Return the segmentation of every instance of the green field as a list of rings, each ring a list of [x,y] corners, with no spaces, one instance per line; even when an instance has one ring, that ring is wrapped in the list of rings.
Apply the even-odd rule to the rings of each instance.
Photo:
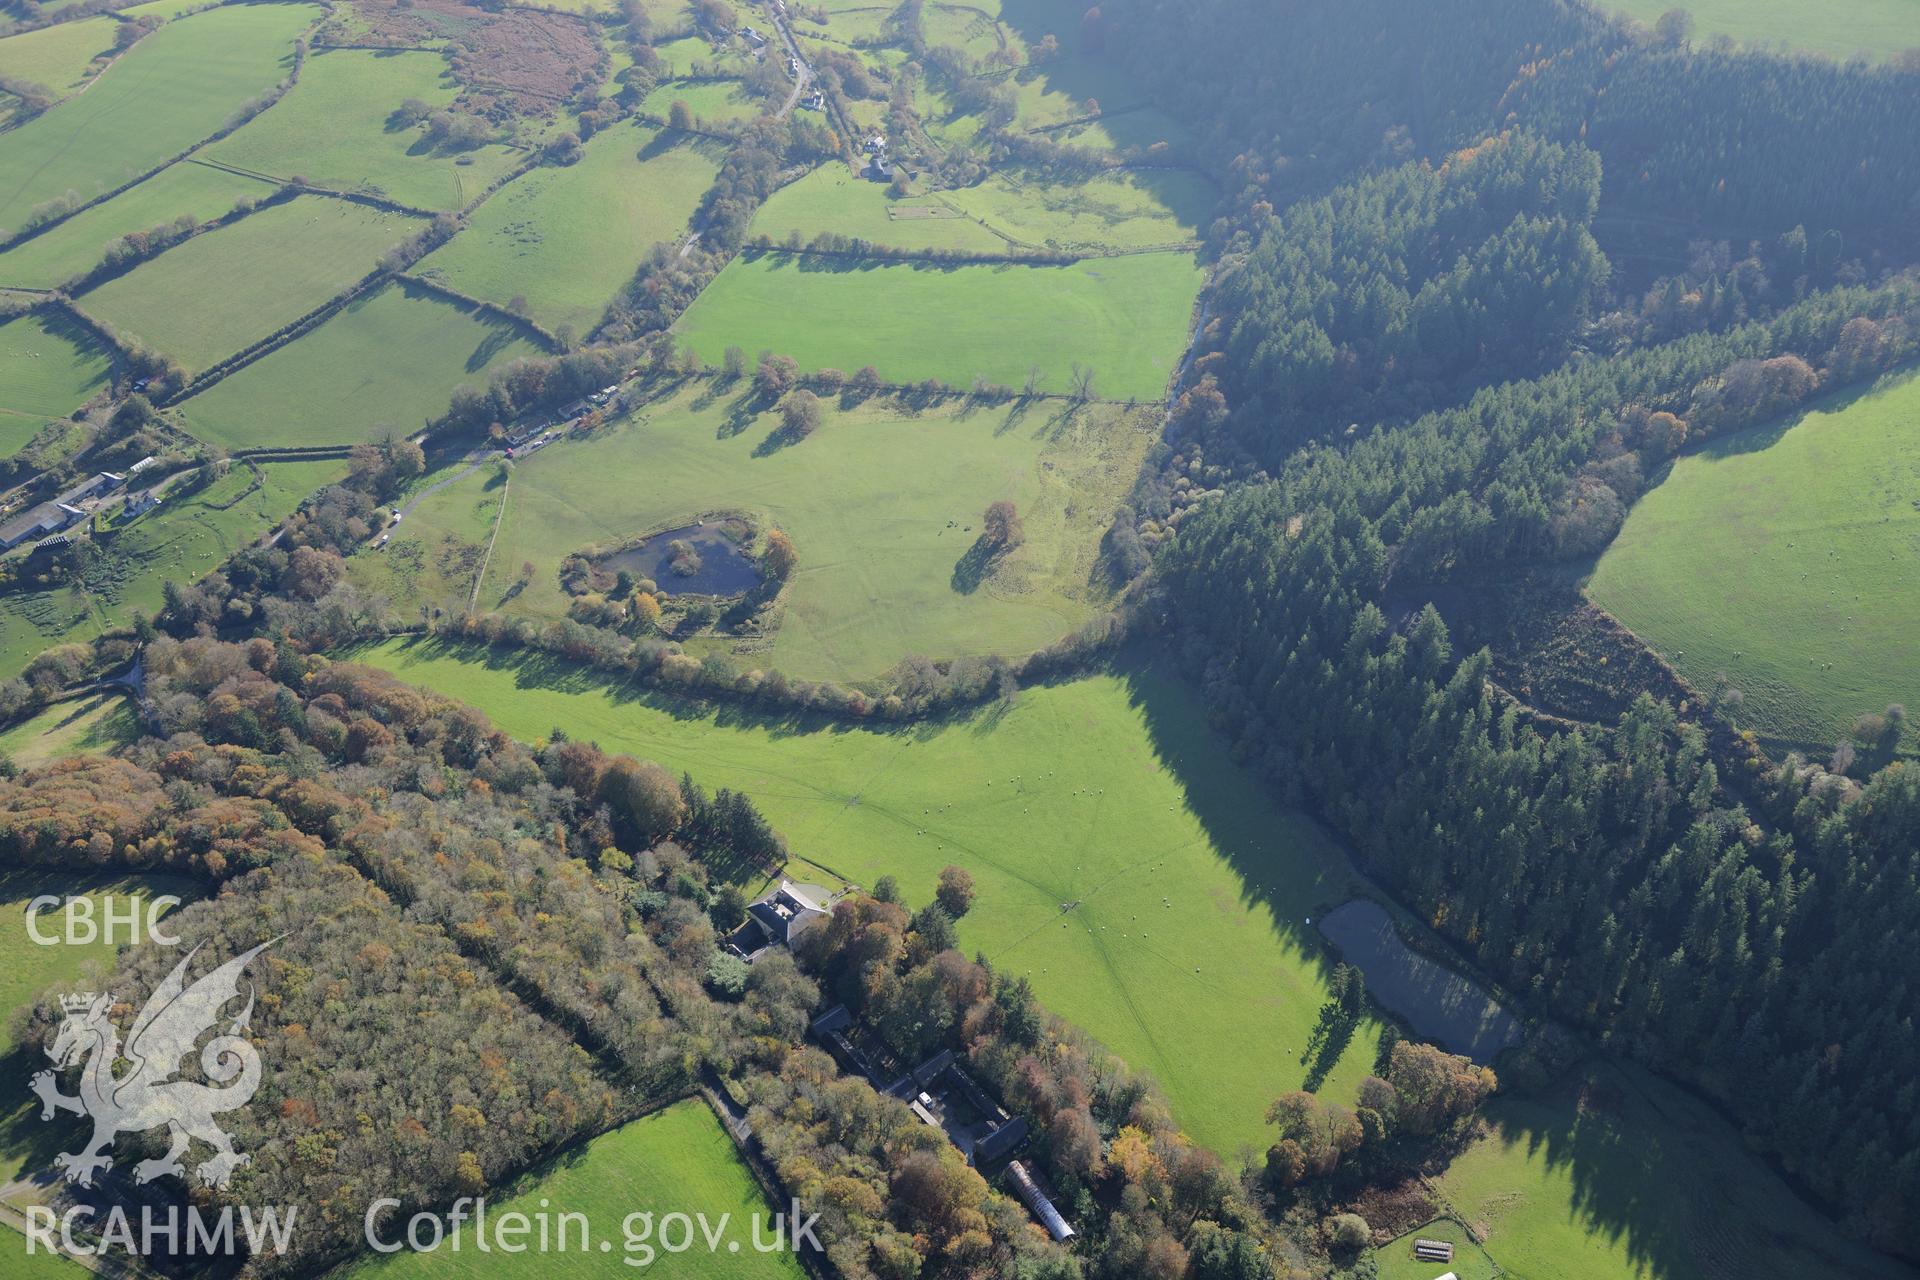
[[[138,176],[215,132],[243,104],[274,87],[290,70],[293,39],[320,11],[302,4],[249,4],[224,7],[169,23],[135,46],[86,91],[0,138],[0,226],[18,230],[36,206],[73,194],[84,201]]]
[[[130,707],[120,695],[105,694],[57,704],[0,733],[0,752],[22,769],[76,754],[108,751],[138,736],[138,725]]]
[[[1845,1239],[1747,1150],[1736,1131],[1699,1101],[1637,1069],[1595,1065],[1541,1099],[1497,1099],[1486,1110],[1490,1133],[1454,1161],[1434,1186],[1456,1215],[1474,1227],[1503,1274],[1534,1280],[1710,1280],[1741,1275],[1817,1276],[1827,1280],[1910,1279],[1912,1271]]]
[[[742,73],[753,64],[737,44],[730,43],[718,49],[704,36],[687,36],[658,43],[653,47],[665,75],[671,77],[691,75],[696,64],[730,74]]]
[[[1920,439],[1913,428],[1920,411],[1920,374],[1889,380],[1869,394],[1718,440],[1677,460],[1669,476],[1640,500],[1587,583],[1590,596],[1668,658],[1699,690],[1710,690],[1721,671],[1746,695],[1736,722],[1778,745],[1830,745],[1861,714],[1897,702],[1920,707]]]
[[[767,112],[777,105],[749,90],[743,82],[735,80],[671,81],[663,81],[640,103],[640,112],[666,119],[675,101],[686,101],[697,122],[726,124],[750,121]]]
[[[203,222],[224,215],[244,199],[258,199],[273,193],[271,185],[190,161],[172,165],[136,186],[0,253],[0,285],[29,288],[52,288],[87,272],[102,260],[107,245],[123,236],[172,222],[187,214]]]
[[[189,902],[200,895],[196,881],[171,875],[89,876],[60,872],[10,868],[0,871],[0,960],[0,1061],[13,1051],[9,1023],[12,1013],[56,983],[83,979],[88,962],[109,962],[119,948],[98,940],[88,944],[65,942],[65,921],[58,909],[42,914],[37,925],[41,933],[60,936],[61,943],[41,946],[28,935],[25,914],[31,899],[43,895],[92,898],[96,923],[104,922],[102,899],[108,894],[146,898],[167,894]],[[0,1184],[10,1180],[14,1173],[5,1145],[0,1143]]]
[[[806,1275],[790,1253],[758,1253],[752,1247],[754,1219],[760,1220],[762,1240],[772,1238],[771,1208],[710,1109],[694,1098],[622,1126],[557,1159],[523,1182],[511,1198],[489,1196],[489,1218],[519,1210],[535,1221],[543,1214],[578,1213],[586,1216],[592,1247],[510,1254],[480,1252],[471,1224],[437,1251],[368,1258],[339,1272],[344,1280],[463,1280],[467,1277],[559,1277],[640,1274],[684,1280],[773,1280]],[[722,1215],[728,1216],[717,1252],[711,1252],[696,1229],[693,1248],[675,1254],[659,1250],[655,1234],[651,1259],[626,1241],[624,1222],[629,1214],[650,1213],[656,1223],[667,1213],[704,1214],[710,1227],[720,1232]],[[613,1262],[598,1247],[601,1240],[611,1241]]]
[[[514,465],[506,516],[478,604],[537,617],[563,617],[567,602],[558,582],[559,560],[591,543],[610,544],[717,510],[746,510],[789,533],[801,554],[770,656],[741,654],[742,666],[772,665],[794,677],[848,680],[874,677],[905,656],[1018,655],[1046,646],[1090,618],[1105,595],[1090,582],[1098,543],[1139,466],[1152,426],[1111,406],[1095,406],[1067,421],[1036,411],[945,408],[915,416],[883,402],[828,414],[825,426],[801,444],[766,452],[762,446],[778,422],[772,413],[735,422],[745,408],[689,390],[587,439],[556,444]],[[422,501],[389,547],[353,557],[355,579],[395,600],[465,607],[499,494],[485,470]],[[955,581],[986,505],[1003,497],[1017,503],[1027,539],[978,584]],[[522,563],[537,569],[525,588],[515,587]]]
[[[960,215],[948,202],[953,194],[895,197],[885,185],[851,174],[845,164],[830,163],[775,192],[757,212],[749,232],[767,235],[779,244],[797,231],[804,243],[819,234],[829,232],[903,250],[963,250],[984,253],[1006,253],[1011,247],[1006,240],[972,219]]]
[[[34,312],[0,324],[0,455],[10,455],[30,440],[48,421],[68,416],[106,384],[112,369],[112,355],[76,323],[57,313]]]
[[[530,318],[552,330],[566,325],[582,335],[591,329],[655,244],[681,238],[697,205],[717,176],[722,152],[718,144],[624,122],[593,136],[578,163],[561,168],[539,168],[505,186],[474,213],[466,229],[419,264],[419,274],[443,279],[451,288],[504,305],[516,296],[525,297]]]
[[[146,0],[146,2],[119,9],[114,12],[131,17],[149,17],[164,22],[180,16],[188,11],[212,7],[220,0]]]
[[[110,966],[118,946],[103,943],[40,946],[31,939],[25,927],[25,907],[36,895],[85,896],[94,900],[95,920],[103,919],[103,896],[150,898],[169,894],[189,903],[201,894],[199,884],[183,877],[160,875],[112,877],[10,868],[0,872],[0,984],[0,1069],[22,1084],[0,1103],[0,1186],[27,1174],[50,1170],[52,1156],[67,1144],[59,1127],[41,1122],[39,1101],[23,1087],[31,1074],[49,1065],[42,1052],[12,1044],[10,1030],[12,1013],[52,986],[94,988]],[[12,1280],[85,1280],[92,1273],[71,1260],[39,1252],[27,1255],[25,1237],[0,1226],[0,1273]],[[64,920],[57,909],[41,916],[40,931],[64,938]]]
[[[978,185],[943,193],[945,199],[1019,243],[1071,249],[1136,249],[1193,243],[1212,214],[1218,192],[1207,179],[1191,171],[1115,169],[1078,183],[1038,180],[1002,169]]]
[[[1340,851],[1304,816],[1271,808],[1253,781],[1234,766],[1184,689],[1157,671],[1129,664],[1112,673],[1022,692],[1014,702],[937,724],[883,732],[758,719],[733,707],[720,711],[613,688],[549,660],[457,650],[427,642],[376,647],[356,656],[479,707],[518,738],[543,739],[553,726],[750,794],[801,857],[831,869],[796,866],[799,879],[896,877],[914,905],[928,900],[939,868],[957,862],[974,874],[979,898],[958,929],[963,952],[984,952],[1000,970],[1028,975],[1046,1004],[1161,1081],[1184,1128],[1221,1153],[1271,1141],[1262,1116],[1274,1095],[1299,1086],[1331,963],[1305,918],[1348,896]],[[1330,1097],[1349,1098],[1373,1063],[1378,1028],[1363,1024],[1324,1086]]]
[[[686,346],[715,364],[729,345],[790,355],[805,369],[835,367],[850,372],[870,363],[890,382],[915,382],[932,376],[963,389],[977,376],[1017,389],[1037,367],[1042,390],[1065,392],[1074,362],[1095,370],[1097,395],[1112,398],[1159,399],[1188,341],[1189,312],[1205,275],[1191,254],[1170,253],[1087,260],[1063,267],[991,264],[951,266],[911,263],[849,265],[841,260],[762,253],[736,257],[675,326]]]
[[[377,194],[418,209],[449,210],[463,206],[524,158],[524,153],[497,144],[456,152],[430,147],[419,127],[402,127],[389,118],[406,98],[416,98],[436,109],[449,105],[457,93],[441,54],[415,51],[328,50],[309,56],[297,85],[276,106],[209,150],[210,159],[282,179],[299,176],[318,186]]]
[[[191,373],[203,370],[309,313],[371,272],[385,252],[419,229],[421,220],[356,203],[315,196],[281,202],[183,242],[84,295],[78,303],[86,313],[174,358]]]
[[[1650,25],[1670,9],[1683,8],[1695,18],[1694,40],[1702,42],[1711,35],[1725,35],[1744,44],[1771,44],[1823,53],[1844,59],[1860,53],[1881,57],[1920,46],[1920,5],[1913,0],[1847,0],[1843,3],[1820,3],[1815,0],[1693,0],[1679,5],[1666,0],[1609,0],[1599,8],[1623,12]]]
[[[1449,1269],[1461,1280],[1492,1280],[1498,1274],[1493,1263],[1461,1224],[1442,1218],[1416,1229],[1375,1250],[1374,1255],[1379,1280],[1431,1280]],[[1420,1261],[1413,1255],[1415,1239],[1443,1240],[1455,1245],[1452,1262],[1443,1266]]]
[[[88,574],[84,589],[71,587],[0,595],[0,663],[16,672],[41,651],[55,644],[88,640],[109,627],[127,624],[136,609],[151,616],[160,610],[166,581],[191,583],[213,569],[232,552],[264,534],[294,510],[305,496],[343,473],[339,461],[263,464],[264,484],[252,489],[252,471],[240,466],[195,492],[169,493],[162,506],[134,520],[101,544],[106,553]]]
[[[83,81],[94,60],[112,49],[120,23],[109,17],[102,16],[56,25],[0,39],[0,75],[36,84],[50,91],[55,98],[64,98]]]
[[[231,447],[288,446],[357,442],[395,432],[409,435],[446,411],[451,391],[463,384],[484,385],[491,365],[539,353],[514,327],[411,286],[396,284],[355,300],[317,328],[255,361],[179,406],[193,434]]]

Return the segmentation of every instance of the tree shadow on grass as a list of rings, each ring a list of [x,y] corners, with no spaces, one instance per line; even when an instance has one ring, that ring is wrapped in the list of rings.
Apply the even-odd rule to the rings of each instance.
[[[995,549],[982,534],[972,544],[955,565],[951,578],[951,587],[959,594],[970,595],[977,591],[993,568],[995,557]]]

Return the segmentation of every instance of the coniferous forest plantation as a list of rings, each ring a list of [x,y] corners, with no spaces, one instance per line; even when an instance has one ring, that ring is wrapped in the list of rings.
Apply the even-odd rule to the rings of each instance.
[[[1920,5],[1893,0],[465,0],[0,0],[0,1280],[408,1280],[657,1274],[689,1280],[1920,1280],[1920,289]]]

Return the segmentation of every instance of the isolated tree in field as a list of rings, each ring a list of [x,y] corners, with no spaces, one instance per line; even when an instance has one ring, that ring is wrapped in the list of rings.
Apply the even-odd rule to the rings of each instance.
[[[1024,532],[1015,504],[1009,500],[1002,499],[990,504],[984,513],[982,538],[996,551],[1008,550],[1017,545],[1023,540]]]
[[[669,114],[669,124],[672,129],[683,131],[690,131],[694,129],[696,121],[691,106],[683,99],[676,99],[671,104]]]
[[[819,398],[812,392],[803,388],[791,391],[784,396],[781,405],[783,427],[787,434],[798,439],[805,439],[821,426],[823,414]]]
[[[975,893],[974,881],[970,874],[961,867],[949,865],[939,873],[936,891],[936,901],[948,914],[956,919],[965,915],[972,905]]]
[[[746,355],[743,349],[737,345],[729,345],[723,353],[723,371],[728,379],[735,379],[744,375],[746,368]]]
[[[789,537],[782,530],[774,529],[768,533],[762,559],[767,572],[774,581],[785,581],[797,565],[797,550]]]

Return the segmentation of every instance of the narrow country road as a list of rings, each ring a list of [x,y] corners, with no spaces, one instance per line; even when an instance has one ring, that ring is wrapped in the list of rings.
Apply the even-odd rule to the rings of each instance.
[[[776,114],[776,118],[785,119],[794,110],[803,94],[814,78],[810,66],[803,56],[781,9],[774,8],[772,21],[788,52],[795,70],[793,87],[785,103]]]

